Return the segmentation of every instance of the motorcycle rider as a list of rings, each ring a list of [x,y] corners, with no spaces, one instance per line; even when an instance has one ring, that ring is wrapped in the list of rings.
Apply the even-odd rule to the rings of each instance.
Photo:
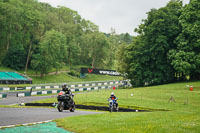
[[[66,94],[70,94],[68,95],[72,96],[72,99],[74,95],[73,95],[71,91],[68,87],[66,83],[65,82],[62,86],[62,91],[66,92],[64,93]]]
[[[117,103],[118,98],[114,95],[114,92],[112,92],[111,95],[108,100],[112,99],[113,100],[115,101],[116,105],[116,110],[118,110],[118,101]]]
[[[69,92],[71,92],[68,87],[66,83],[65,82],[62,86],[62,91],[63,91],[67,94],[72,94]]]

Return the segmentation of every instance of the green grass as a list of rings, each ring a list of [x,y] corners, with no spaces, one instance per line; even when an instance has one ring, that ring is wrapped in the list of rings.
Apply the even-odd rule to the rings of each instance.
[[[55,120],[58,126],[60,126],[69,131],[72,131],[78,133],[108,133],[132,133],[136,132],[141,133],[141,132],[150,133],[197,133],[200,131],[200,89],[197,88],[190,92],[186,85],[190,85],[200,87],[200,82],[190,82],[188,83],[179,83],[164,85],[157,86],[136,88],[130,89],[119,89],[114,91],[119,100],[118,101],[120,107],[124,107],[131,106],[132,108],[145,109],[165,109],[171,111],[164,111],[142,112],[129,112],[105,113],[94,115],[81,116],[77,116],[60,119]],[[95,91],[87,93],[77,94],[75,96],[75,100],[77,104],[101,105],[103,106],[108,105],[107,99],[112,91],[113,90],[102,90],[100,91]],[[56,98],[44,100],[41,102],[52,102]],[[174,98],[175,102],[168,100],[172,97]],[[133,96],[130,95],[133,94]]]
[[[95,115],[81,116],[72,117],[60,119],[56,120],[58,126],[59,126],[63,127],[69,131],[73,131],[77,133],[94,133],[92,132],[99,133],[145,133],[188,133],[190,132],[197,133],[200,131],[199,116],[192,114],[178,114],[174,112],[151,112],[149,113],[107,113]]]
[[[15,70],[7,67],[1,66],[0,67],[0,71],[11,71],[18,72],[22,74],[24,74],[25,70]],[[28,69],[27,71],[27,75],[31,75],[38,74],[40,73],[36,73],[34,70]],[[69,67],[67,66],[63,66],[63,68],[58,71],[69,71]],[[55,72],[56,70],[57,69],[52,69],[48,72]]]
[[[55,75],[49,75],[42,77],[35,77],[31,76],[32,79],[34,84],[47,83],[56,83],[71,82],[78,82],[93,81],[98,81],[113,80],[122,80],[122,77],[116,76],[99,75],[89,74],[84,78],[77,78],[69,75],[65,73],[61,73],[63,74]]]
[[[1,66],[0,66],[0,71],[17,71],[10,68]]]

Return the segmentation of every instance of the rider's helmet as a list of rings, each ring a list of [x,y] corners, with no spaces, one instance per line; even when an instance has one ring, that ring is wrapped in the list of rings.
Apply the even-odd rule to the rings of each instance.
[[[111,96],[114,96],[114,92],[113,93],[112,91]]]
[[[62,91],[68,91],[68,87],[66,83],[65,82],[62,86]]]

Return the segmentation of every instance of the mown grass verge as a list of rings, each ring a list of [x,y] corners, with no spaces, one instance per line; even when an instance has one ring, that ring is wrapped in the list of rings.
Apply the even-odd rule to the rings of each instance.
[[[118,101],[120,107],[142,108],[151,109],[160,109],[171,110],[169,111],[141,112],[129,112],[125,113],[121,112],[113,113],[106,113],[94,115],[69,117],[55,120],[58,126],[63,127],[64,129],[78,133],[94,133],[92,132],[101,133],[130,133],[139,132],[162,133],[166,133],[170,132],[175,133],[186,133],[191,132],[198,133],[200,130],[200,89],[197,88],[192,91],[190,91],[187,85],[193,86],[200,87],[200,81],[196,82],[178,83],[157,86],[136,88],[130,89],[119,89],[114,91],[119,100]],[[101,90],[85,93],[75,94],[75,100],[77,104],[95,105],[97,104],[101,106],[108,105],[107,99],[110,95],[113,90]],[[39,101],[44,103],[53,101],[56,102],[56,98],[52,99],[48,99]]]
[[[114,80],[122,80],[122,77],[118,76],[99,75],[89,74],[84,78],[79,78],[71,76],[67,75],[69,74],[63,73],[62,74],[54,75],[47,75],[43,77],[35,77],[31,76],[32,80],[33,78],[33,82],[34,84],[49,83],[57,83],[72,82],[78,82],[93,81],[99,81]]]

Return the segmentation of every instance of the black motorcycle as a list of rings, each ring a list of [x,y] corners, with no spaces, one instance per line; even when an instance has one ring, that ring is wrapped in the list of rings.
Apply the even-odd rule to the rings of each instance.
[[[61,91],[58,95],[57,97],[58,103],[57,107],[59,112],[62,112],[64,110],[70,110],[70,112],[74,112],[75,110],[75,102],[73,100],[73,96],[75,95],[71,94],[72,95],[68,94],[65,94],[65,92]]]

